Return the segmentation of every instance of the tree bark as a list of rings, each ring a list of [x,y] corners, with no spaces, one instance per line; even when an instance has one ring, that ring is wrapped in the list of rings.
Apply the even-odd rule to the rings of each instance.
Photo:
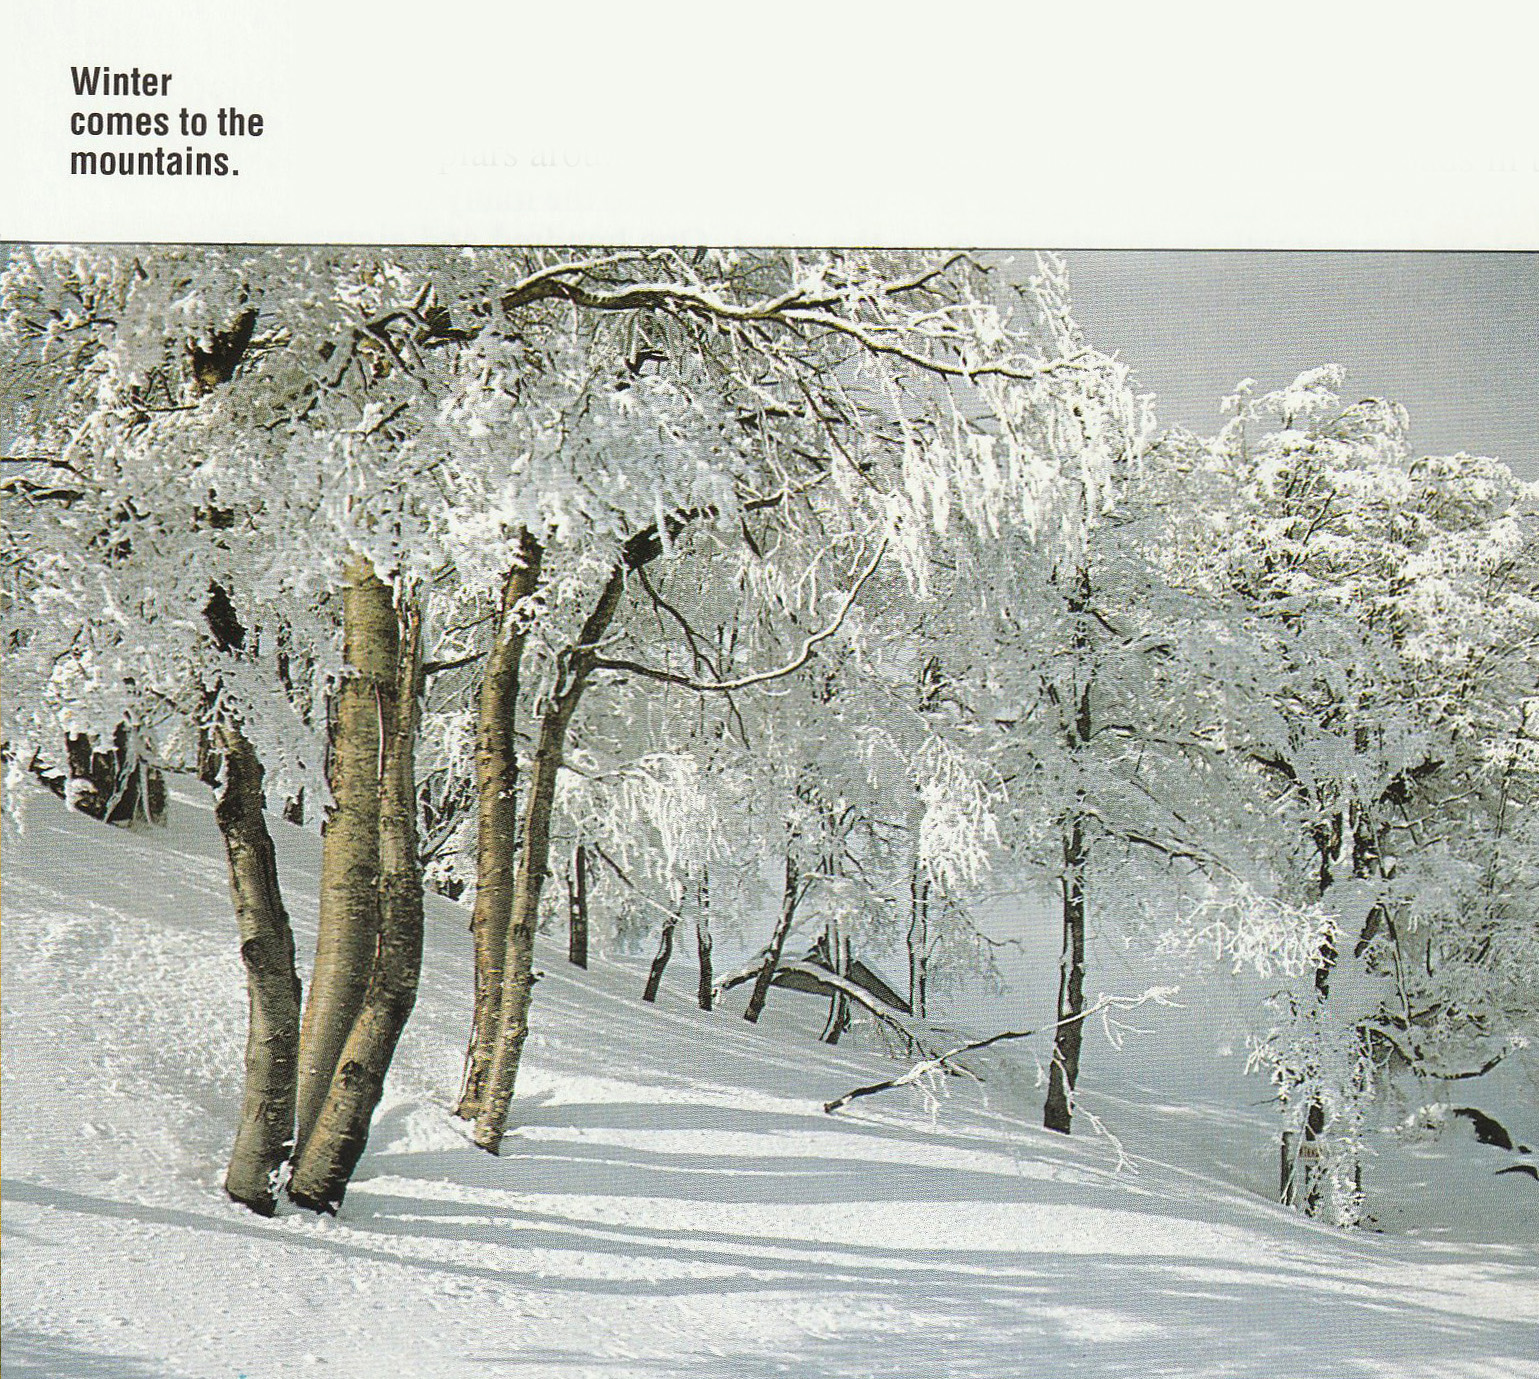
[[[475,754],[478,816],[476,893],[472,920],[475,972],[475,1004],[463,1087],[455,1115],[473,1121],[480,1111],[486,1079],[494,1056],[500,1011],[508,928],[511,919],[517,837],[517,781],[516,709],[526,629],[517,609],[520,602],[534,591],[539,577],[542,549],[526,532],[521,533],[518,563],[507,573],[502,593],[498,630],[486,663],[478,703]]]
[[[420,978],[423,938],[423,890],[417,838],[414,758],[418,721],[421,644],[420,610],[403,594],[397,670],[394,685],[396,707],[380,759],[379,818],[379,947],[362,1004],[346,1040],[323,1107],[300,1154],[288,1189],[294,1203],[318,1211],[334,1212],[342,1202],[348,1183],[366,1146],[370,1126],[398,1041],[414,1006]]]
[[[820,1038],[829,1045],[837,1045],[842,1034],[850,1025],[849,997],[844,990],[836,986],[830,999],[829,1014]],[[830,967],[839,977],[847,979],[849,970],[849,940],[835,920],[831,919],[828,925],[826,935]]]
[[[785,874],[782,909],[744,1014],[745,1020],[756,1024],[763,1011],[769,989],[779,965],[784,945],[790,930],[801,895],[801,886],[796,860],[788,840],[785,862]]]
[[[587,853],[586,848],[581,842],[574,847],[572,878],[569,902],[568,958],[570,963],[584,969],[588,967]]]
[[[1089,850],[1086,815],[1077,807],[1064,819],[1062,890],[1063,941],[1057,1008],[1057,1027],[1044,1112],[1044,1127],[1065,1134],[1071,1133],[1072,1101],[1078,1077],[1083,1035],[1085,956],[1086,881]],[[1068,609],[1074,620],[1072,642],[1079,682],[1072,719],[1065,724],[1067,747],[1076,755],[1085,750],[1093,735],[1091,690],[1094,674],[1087,620],[1092,590],[1089,569],[1082,566],[1075,574],[1074,591],[1068,596]]]
[[[528,1030],[528,1013],[532,989],[533,951],[540,899],[548,868],[552,808],[567,732],[597,657],[597,647],[617,612],[625,586],[625,573],[655,553],[656,535],[649,529],[630,540],[582,628],[575,646],[569,649],[557,689],[543,717],[528,786],[528,800],[507,937],[496,1044],[473,1134],[475,1144],[493,1154],[499,1152],[515,1087],[517,1072]]]
[[[713,940],[710,924],[709,891],[708,873],[702,871],[699,887],[699,903],[696,918],[697,955],[699,970],[697,990],[697,1002],[700,1009],[707,1012],[712,1011],[714,1003]]]
[[[1083,1034],[1085,955],[1085,866],[1088,854],[1082,817],[1075,815],[1068,821],[1064,841],[1064,871],[1062,880],[1063,948],[1057,1009],[1057,1028],[1044,1116],[1044,1127],[1068,1135],[1071,1129],[1072,1095],[1077,1082]]]
[[[343,594],[344,655],[348,673],[336,693],[328,778],[334,802],[324,823],[316,961],[301,1027],[296,1152],[300,1156],[327,1096],[341,1051],[363,1002],[371,974],[379,932],[379,817],[381,756],[395,716],[395,679],[398,655],[397,620],[390,589],[378,577],[368,558],[354,553],[346,564]]]
[[[911,875],[911,915],[907,935],[907,943],[909,966],[909,1008],[916,1019],[926,1018],[929,944],[929,914],[928,909],[929,883],[922,874],[917,857]]]
[[[643,1001],[650,1003],[655,1002],[664,972],[672,954],[674,934],[679,918],[677,913],[671,913],[664,921],[659,941],[659,946],[649,970],[642,997]]]
[[[263,769],[251,744],[235,726],[224,723],[216,729],[225,778],[216,802],[215,815],[225,845],[231,894],[239,928],[241,956],[247,975],[249,1017],[242,1112],[225,1180],[228,1196],[264,1216],[274,1214],[276,1176],[291,1151],[295,1118],[299,1030],[300,983],[296,972],[294,938],[281,897],[273,844],[264,819]]]

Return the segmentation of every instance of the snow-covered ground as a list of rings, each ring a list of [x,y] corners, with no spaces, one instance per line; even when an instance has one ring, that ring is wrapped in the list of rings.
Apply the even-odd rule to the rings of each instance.
[[[1192,1044],[1196,1020],[1154,1011],[1120,1054],[1092,1041],[1085,1065],[1085,1102],[1123,1141],[1138,1171],[1120,1170],[1109,1139],[1045,1133],[1024,1048],[979,1087],[951,1078],[937,1111],[910,1090],[863,1100],[831,1118],[822,1101],[898,1069],[874,1050],[818,1045],[819,1004],[780,992],[757,1029],[739,1019],[740,1000],[708,1016],[692,1008],[693,971],[679,958],[656,1009],[640,1003],[641,964],[599,960],[584,974],[547,948],[511,1136],[499,1160],[472,1149],[448,1117],[467,1029],[470,953],[463,908],[431,901],[424,984],[365,1157],[338,1219],[292,1211],[266,1222],[227,1202],[219,1187],[238,1100],[245,1003],[220,848],[207,808],[178,797],[171,828],[139,834],[103,828],[40,793],[3,840],[3,965],[3,1369],[6,1376],[687,1376],[832,1375],[1400,1377],[1539,1377],[1539,1186],[1502,1150],[1476,1145],[1464,1121],[1437,1140],[1386,1143],[1369,1167],[1370,1207],[1382,1231],[1334,1232],[1273,1205],[1276,1124],[1221,1022],[1214,1048]],[[317,839],[277,823],[287,900],[303,947],[313,936]],[[1101,953],[1098,989],[1141,990],[1148,964]],[[1510,1086],[1503,1107],[1515,1133],[1539,1141],[1533,1106]]]

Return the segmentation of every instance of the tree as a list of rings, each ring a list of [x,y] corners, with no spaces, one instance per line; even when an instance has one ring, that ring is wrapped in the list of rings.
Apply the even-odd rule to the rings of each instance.
[[[1462,460],[1406,462],[1404,411],[1373,399],[1342,410],[1337,399],[1340,371],[1322,368],[1256,400],[1245,387],[1230,402],[1238,415],[1213,452],[1230,477],[1230,539],[1216,556],[1188,563],[1188,575],[1204,568],[1240,601],[1249,668],[1236,667],[1226,742],[1252,764],[1272,818],[1286,818],[1292,835],[1254,834],[1277,881],[1272,898],[1237,896],[1252,912],[1209,927],[1223,949],[1303,979],[1278,997],[1280,1019],[1255,1047],[1255,1061],[1269,1068],[1289,1116],[1289,1143],[1313,1147],[1298,1174],[1285,1162],[1284,1192],[1312,1212],[1351,1224],[1361,1211],[1360,1161],[1363,1120],[1380,1081],[1400,1069],[1431,1077],[1469,1076],[1501,1059],[1527,1033],[1520,1002],[1495,1013],[1420,946],[1443,941],[1467,956],[1494,952],[1463,933],[1493,908],[1474,900],[1502,794],[1484,742],[1518,743],[1532,690],[1533,524],[1527,496],[1500,465]],[[1449,1055],[1476,1031],[1487,1052],[1452,1068]]]

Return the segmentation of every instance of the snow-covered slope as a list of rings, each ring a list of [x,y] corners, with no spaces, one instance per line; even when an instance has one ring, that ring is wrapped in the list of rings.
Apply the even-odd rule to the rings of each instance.
[[[1270,1127],[1254,1081],[1239,1091],[1228,1062],[1155,1036],[1087,1065],[1088,1098],[1141,1162],[1121,1173],[1108,1140],[1048,1135],[1008,1077],[980,1089],[952,1080],[937,1115],[909,1091],[861,1101],[829,1118],[823,1100],[895,1069],[877,1053],[816,1044],[817,1007],[788,994],[752,1029],[730,1007],[705,1016],[689,1005],[693,973],[672,973],[657,1009],[639,1003],[640,967],[601,960],[585,975],[547,949],[512,1135],[500,1160],[471,1148],[448,1117],[467,1027],[470,953],[463,908],[431,902],[424,985],[360,1171],[336,1220],[288,1210],[265,1222],[226,1202],[219,1186],[237,1101],[245,1000],[218,840],[206,808],[178,798],[171,829],[138,835],[101,827],[39,794],[19,836],[7,825],[3,864],[3,1370],[8,1379],[30,1376],[763,1376],[1360,1376],[1539,1376],[1539,1262],[1533,1181],[1478,1161],[1483,1193],[1507,1243],[1465,1243],[1457,1204],[1433,1227],[1461,1240],[1329,1231],[1266,1202]],[[302,946],[312,938],[317,840],[278,824],[285,888]],[[1407,1158],[1432,1185],[1400,1194],[1423,1205],[1435,1197],[1447,1144]]]

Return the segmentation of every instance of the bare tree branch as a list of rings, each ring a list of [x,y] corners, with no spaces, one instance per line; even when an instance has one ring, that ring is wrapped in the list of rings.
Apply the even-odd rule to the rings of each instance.
[[[825,1104],[824,1111],[831,1114],[858,1098],[913,1084],[930,1073],[938,1071],[969,1071],[951,1063],[958,1055],[982,1049],[1004,1041],[1032,1037],[1083,1021],[1093,1015],[1109,1009],[1131,1009],[1152,1001],[1169,1006],[1170,988],[1152,988],[1138,997],[1102,996],[1093,1004],[1078,1014],[1032,1030],[1002,1032],[985,1038],[960,1045],[944,1053],[924,1060],[893,1079],[856,1088]]]
[[[850,590],[836,617],[824,627],[806,637],[800,650],[794,658],[780,667],[727,681],[705,681],[623,659],[595,658],[593,668],[631,673],[698,692],[731,692],[767,683],[794,673],[809,661],[816,646],[837,633],[865,584],[874,573],[885,553],[886,545],[884,540]]]

